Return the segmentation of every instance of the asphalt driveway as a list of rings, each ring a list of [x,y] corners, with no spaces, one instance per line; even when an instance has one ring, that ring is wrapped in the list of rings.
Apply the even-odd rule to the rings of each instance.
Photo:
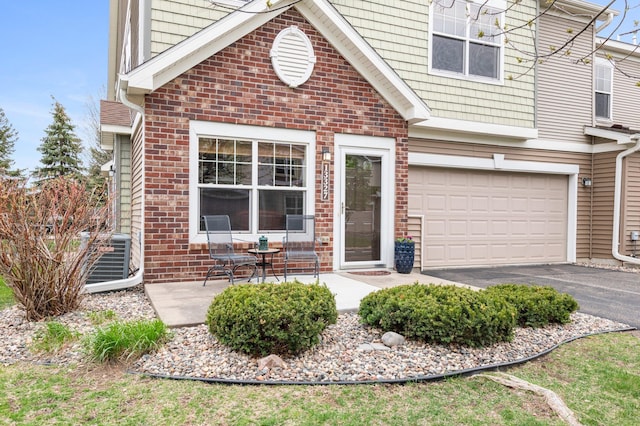
[[[625,323],[640,329],[640,273],[625,272],[574,265],[533,265],[531,266],[516,266],[429,270],[425,274],[443,279],[483,288],[493,285],[505,283],[546,285],[571,295],[579,302],[581,312]]]

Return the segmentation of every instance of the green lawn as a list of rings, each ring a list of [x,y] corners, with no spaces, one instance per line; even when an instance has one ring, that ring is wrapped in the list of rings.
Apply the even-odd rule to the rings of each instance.
[[[183,425],[208,424],[263,425],[557,425],[563,424],[539,397],[524,391],[510,389],[479,377],[465,377],[436,382],[402,385],[318,386],[247,386],[213,385],[198,382],[162,380],[127,374],[117,367],[65,368],[28,365],[0,366],[0,424],[22,424]],[[584,339],[565,345],[544,358],[510,370],[509,373],[549,388],[559,394],[585,425],[635,425],[640,415],[640,338],[630,333],[613,333]]]
[[[0,277],[0,310],[12,305],[15,303],[12,291],[6,285],[2,277]]]

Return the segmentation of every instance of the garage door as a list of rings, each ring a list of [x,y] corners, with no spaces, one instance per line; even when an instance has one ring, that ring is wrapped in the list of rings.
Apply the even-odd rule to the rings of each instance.
[[[424,215],[424,238],[422,250],[423,268],[437,267],[493,265],[562,262],[567,260],[567,216],[568,176],[560,175],[483,171],[426,167],[411,167],[409,171],[409,213]]]

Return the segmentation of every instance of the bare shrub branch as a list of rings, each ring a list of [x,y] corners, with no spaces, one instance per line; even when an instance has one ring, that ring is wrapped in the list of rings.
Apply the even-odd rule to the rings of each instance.
[[[0,180],[0,273],[14,293],[16,301],[24,309],[28,320],[37,320],[66,313],[77,309],[80,305],[84,287],[89,270],[99,255],[99,248],[110,236],[101,227],[108,222],[108,202],[100,204],[92,194],[87,192],[85,185],[75,180],[62,177],[51,180],[37,189],[29,189],[23,181],[12,179]]]

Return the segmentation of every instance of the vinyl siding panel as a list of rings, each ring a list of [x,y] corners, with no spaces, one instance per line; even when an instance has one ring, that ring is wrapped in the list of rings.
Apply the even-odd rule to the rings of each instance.
[[[445,155],[455,155],[469,157],[491,159],[495,153],[504,154],[506,160],[531,161],[554,163],[575,164],[579,166],[579,176],[591,176],[591,155],[587,154],[544,150],[534,150],[516,147],[483,145],[464,143],[459,143],[411,138],[409,142],[409,152],[416,153],[425,153]],[[591,191],[579,183],[578,190],[576,254],[577,258],[590,258],[591,206]]]
[[[396,71],[429,105],[434,116],[438,117],[534,128],[534,70],[528,71],[530,64],[519,63],[516,57],[520,55],[512,48],[505,48],[504,71],[504,84],[492,84],[428,74],[429,2],[415,1],[379,0],[375,2],[354,2],[350,0],[334,0],[333,4],[347,20]],[[523,50],[532,51],[534,42],[531,31],[525,24],[536,11],[536,1],[525,0],[507,12],[505,22],[513,31],[509,33],[509,42]],[[525,28],[514,29],[521,26]]]
[[[131,261],[134,269],[141,267],[140,238],[143,231],[142,227],[143,189],[143,173],[142,169],[143,147],[144,134],[142,129],[139,127],[133,136],[131,150],[132,163],[131,170],[131,224],[130,224],[132,243],[131,244]]]
[[[409,215],[408,218],[407,231],[407,235],[411,236],[415,242],[414,263],[414,268],[422,269],[422,245],[424,232],[422,220],[422,216],[415,216]]]
[[[592,50],[593,40],[593,28],[586,31],[575,40],[571,47],[571,55],[559,53],[546,59],[538,67],[538,113],[537,120],[540,138],[589,143],[590,139],[583,134],[584,125],[592,125],[593,117],[593,64],[576,64],[575,60],[589,54]],[[540,51],[544,53],[551,51],[551,46],[560,47],[560,42],[569,38],[574,35],[566,33],[568,29],[582,28],[585,24],[556,16],[545,16],[540,19]]]
[[[227,14],[230,9],[220,7],[216,7],[207,1],[199,0],[152,0],[151,5],[151,57],[155,56],[199,31]]]
[[[139,46],[138,41],[140,38],[140,8],[139,1],[135,0],[130,2],[131,12],[130,18],[131,20],[131,25],[130,27],[132,44],[131,42],[131,63],[133,67],[134,67],[141,63],[140,59],[143,55],[139,50]]]
[[[618,54],[614,54],[613,59],[615,63],[612,99],[613,105],[612,117],[614,123],[635,129],[640,129],[640,88],[636,84],[640,79],[640,58],[635,58],[631,57],[625,58]]]
[[[121,233],[131,234],[131,143],[128,136],[118,136],[118,146],[116,164],[116,172],[118,173],[117,186],[118,197],[116,230]]]
[[[615,159],[618,152],[607,152],[609,153],[594,154],[593,167],[593,184],[592,189],[593,193],[592,234],[592,258],[602,258],[606,259],[611,258],[611,247],[613,227],[614,176],[615,172]]]
[[[622,219],[621,217],[620,254],[633,255],[640,256],[640,241],[633,243],[630,239],[630,235],[631,231],[640,231],[640,153],[636,153],[626,158],[624,165],[624,173],[625,177],[622,196],[623,202],[621,207]]]

